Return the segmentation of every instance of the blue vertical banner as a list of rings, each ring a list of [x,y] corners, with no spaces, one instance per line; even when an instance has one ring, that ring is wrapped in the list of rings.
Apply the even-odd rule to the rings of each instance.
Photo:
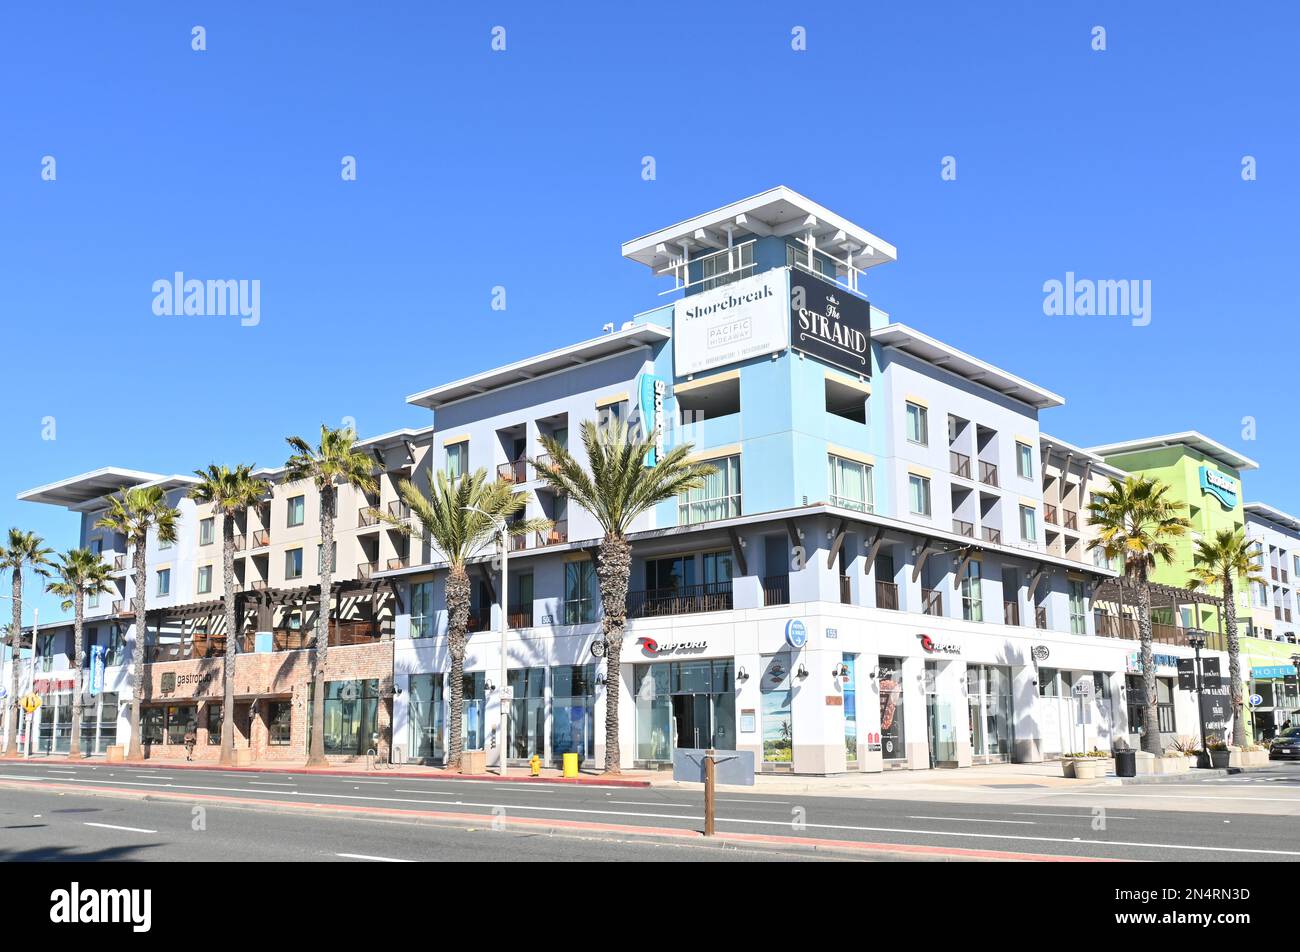
[[[92,697],[97,695],[103,690],[105,673],[105,647],[97,644],[90,646],[89,685],[89,692]]]
[[[653,440],[653,447],[646,453],[645,466],[654,467],[663,455],[664,445],[664,416],[663,407],[666,390],[666,380],[651,374],[643,374],[641,378],[638,410],[644,438]]]

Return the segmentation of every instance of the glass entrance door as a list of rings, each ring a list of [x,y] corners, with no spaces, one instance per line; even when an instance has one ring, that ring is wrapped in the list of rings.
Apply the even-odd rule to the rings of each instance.
[[[948,699],[940,695],[937,685],[938,668],[936,662],[927,662],[925,669],[925,685],[929,746],[929,767],[956,763],[955,721],[953,707]]]
[[[734,661],[728,660],[696,660],[636,666],[634,681],[637,729],[637,760],[644,762],[669,762],[677,748],[734,750],[736,745],[735,711]]]
[[[710,702],[709,696],[701,694],[688,694],[686,695],[674,695],[672,699],[673,714],[676,724],[676,747],[681,748],[712,748],[712,732]]]

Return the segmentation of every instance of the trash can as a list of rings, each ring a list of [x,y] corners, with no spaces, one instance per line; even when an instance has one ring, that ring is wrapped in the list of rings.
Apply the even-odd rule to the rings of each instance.
[[[1118,750],[1114,752],[1116,777],[1135,777],[1137,772],[1136,767],[1136,750],[1128,749],[1130,750]]]
[[[579,766],[578,754],[576,753],[565,753],[562,755],[563,775],[566,778],[576,778],[578,775],[578,764]]]

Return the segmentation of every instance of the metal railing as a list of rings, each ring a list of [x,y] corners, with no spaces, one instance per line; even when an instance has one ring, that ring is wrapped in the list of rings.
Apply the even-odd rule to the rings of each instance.
[[[967,479],[971,479],[971,458],[967,455],[950,450],[950,470],[952,474]]]
[[[361,562],[357,564],[357,577],[360,579],[370,579],[375,572],[379,571],[379,562],[376,560],[374,561]]]
[[[1059,525],[1058,512],[1056,505],[1044,503],[1044,521],[1049,524],[1055,525]]]
[[[548,529],[538,530],[536,534],[536,546],[541,547],[554,544],[560,544],[568,542],[567,520],[558,520]]]
[[[942,592],[938,590],[922,588],[922,605],[923,613],[928,615],[940,617],[943,617],[942,598]]]
[[[252,548],[258,548],[269,546],[271,537],[268,529],[255,530],[252,534]]]
[[[839,575],[839,588],[840,602],[843,604],[852,604],[852,586],[850,576],[843,574]]]
[[[669,588],[633,591],[628,593],[628,618],[644,618],[729,610],[733,607],[732,583],[727,581]]]
[[[508,628],[513,629],[533,628],[534,620],[534,607],[532,603],[510,606],[508,613]]]
[[[466,631],[471,633],[491,630],[491,605],[471,607],[468,614],[466,627]]]
[[[406,555],[387,559],[387,570],[392,571],[406,568],[410,566],[410,555]]]
[[[765,606],[784,605],[790,603],[789,580],[788,574],[764,577],[761,581]]]
[[[966,537],[973,538],[975,534],[974,530],[975,528],[973,523],[953,518],[952,522],[953,530],[956,534]]]
[[[114,557],[113,566],[113,571],[118,572],[125,571],[126,567],[126,556],[123,554],[119,554]]]
[[[1020,619],[1019,604],[1015,601],[1003,601],[1004,619],[1004,624],[1012,626],[1020,626]]]
[[[899,606],[898,587],[896,583],[881,581],[876,581],[875,585],[876,597],[876,607],[881,609],[898,610]]]
[[[1073,510],[1062,509],[1063,519],[1063,525],[1066,530],[1078,531],[1078,512]]]
[[[1001,544],[1002,538],[1000,529],[992,527],[984,526],[982,530],[983,539],[988,542],[995,544]]]
[[[1047,611],[1046,606],[1039,606],[1035,608],[1035,622],[1037,629],[1046,630],[1048,626]]]
[[[998,487],[998,468],[995,464],[980,460],[979,479],[980,482],[993,487]]]
[[[521,483],[527,481],[527,460],[522,458],[514,461],[508,461],[497,466],[496,472],[498,480],[509,483]]]
[[[379,514],[374,507],[368,505],[361,508],[358,512],[358,528],[365,528],[378,525],[381,520]]]
[[[387,508],[388,515],[393,518],[401,520],[409,518],[411,513],[409,505],[399,500],[389,501]]]

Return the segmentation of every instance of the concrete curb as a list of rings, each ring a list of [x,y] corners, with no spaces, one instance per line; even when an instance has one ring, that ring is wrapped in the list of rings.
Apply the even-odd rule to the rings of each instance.
[[[1201,779],[1209,777],[1226,777],[1236,775],[1253,773],[1268,769],[1263,767],[1231,767],[1227,768],[1193,768],[1188,772],[1179,774],[1147,775],[1111,779],[1123,785],[1137,785],[1179,783],[1184,783],[1194,779]]]

